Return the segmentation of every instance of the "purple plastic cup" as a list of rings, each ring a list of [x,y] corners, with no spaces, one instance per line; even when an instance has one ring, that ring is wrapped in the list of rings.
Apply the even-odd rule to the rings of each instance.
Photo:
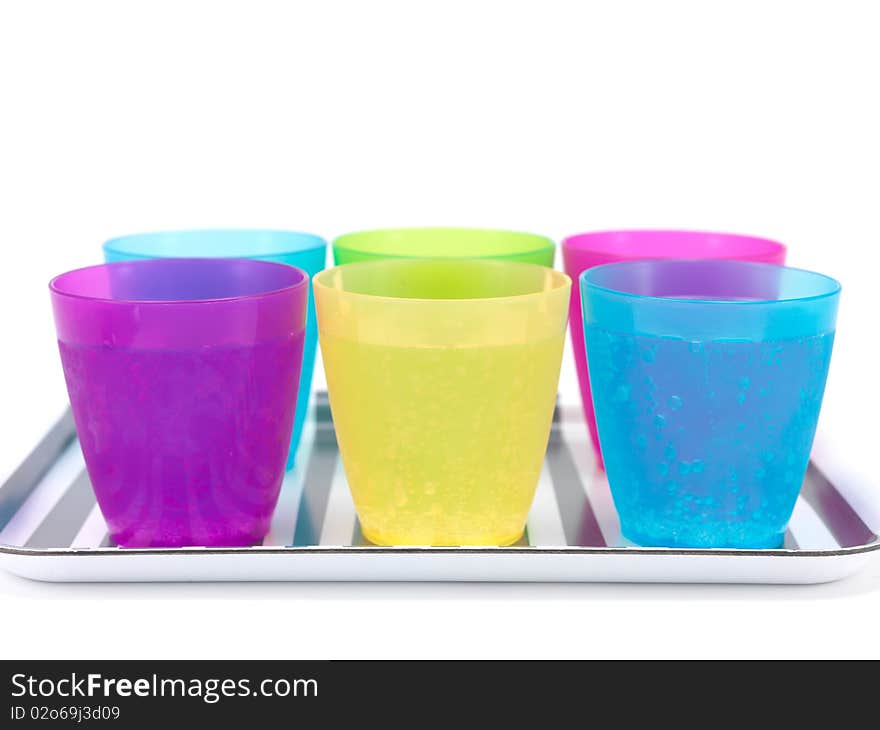
[[[713,259],[736,260],[781,265],[785,264],[786,246],[770,239],[735,234],[674,230],[618,230],[576,234],[564,239],[561,245],[565,272],[576,282],[583,271],[599,265],[623,261],[655,259]],[[584,413],[599,465],[603,465],[596,424],[586,356],[580,287],[572,286],[569,317],[572,342]]]
[[[49,282],[61,358],[77,431],[93,487],[113,540],[122,547],[245,546],[259,542],[266,535],[281,486],[291,435],[301,365],[309,279],[304,271],[287,265],[244,259],[156,259],[98,265],[62,274]]]

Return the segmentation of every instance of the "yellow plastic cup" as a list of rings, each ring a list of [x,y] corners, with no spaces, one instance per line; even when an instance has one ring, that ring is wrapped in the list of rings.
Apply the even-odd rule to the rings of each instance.
[[[437,227],[382,229],[346,234],[335,239],[333,243],[334,260],[337,265],[388,258],[485,258],[536,264],[553,267],[555,243],[549,238],[535,234],[514,231],[471,228]]]
[[[506,545],[517,541],[522,534],[538,480],[549,435],[559,375],[571,282],[565,274],[539,265],[470,259],[392,259],[339,266],[318,274],[313,280],[321,345],[332,413],[341,455],[364,537],[379,545]]]

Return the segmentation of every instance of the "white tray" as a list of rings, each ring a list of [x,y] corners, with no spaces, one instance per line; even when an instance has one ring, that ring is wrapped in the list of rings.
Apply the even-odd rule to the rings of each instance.
[[[318,393],[307,423],[294,469],[286,476],[270,532],[260,547],[237,548],[121,549],[109,543],[105,523],[95,502],[69,412],[58,422],[0,490],[0,566],[23,577],[52,581],[604,581],[763,583],[819,583],[839,579],[858,571],[880,547],[876,526],[870,526],[814,465],[810,466],[783,548],[770,550],[713,550],[640,548],[623,541],[607,483],[595,464],[579,408],[558,408],[545,463],[523,540],[506,548],[465,547],[390,548],[370,546],[362,537],[345,480],[325,394]]]

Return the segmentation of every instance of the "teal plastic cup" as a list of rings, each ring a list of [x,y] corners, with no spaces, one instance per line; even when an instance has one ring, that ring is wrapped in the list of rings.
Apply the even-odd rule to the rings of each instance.
[[[840,287],[837,281],[817,273],[767,264],[712,260],[658,260],[608,264],[590,269],[580,274],[588,365],[602,455],[624,536],[645,546],[701,548],[779,548],[807,469],[833,346]]]
[[[309,276],[309,295],[302,364],[290,450],[287,459],[287,469],[292,468],[308,410],[317,345],[317,325],[311,279],[325,267],[327,244],[321,237],[306,233],[275,230],[251,229],[202,229],[135,234],[111,239],[102,246],[106,262],[164,258],[246,258],[288,264],[304,270]]]

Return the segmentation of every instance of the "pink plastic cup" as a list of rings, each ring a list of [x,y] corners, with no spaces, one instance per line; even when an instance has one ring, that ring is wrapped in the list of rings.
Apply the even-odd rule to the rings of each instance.
[[[565,238],[561,244],[565,272],[575,281],[584,270],[600,265],[622,261],[671,258],[676,259],[714,259],[747,261],[780,265],[785,263],[786,247],[781,243],[768,239],[750,236],[720,233],[676,230],[620,230],[577,234]],[[600,465],[602,461],[592,400],[585,347],[583,318],[580,287],[571,287],[570,320],[572,341],[584,412],[592,442]]]
[[[122,547],[245,546],[259,542],[266,534],[278,498],[290,442],[302,357],[309,278],[300,268],[264,261],[208,258],[140,260],[89,267],[58,276],[49,283],[59,347],[72,410],[89,476],[112,539]]]

